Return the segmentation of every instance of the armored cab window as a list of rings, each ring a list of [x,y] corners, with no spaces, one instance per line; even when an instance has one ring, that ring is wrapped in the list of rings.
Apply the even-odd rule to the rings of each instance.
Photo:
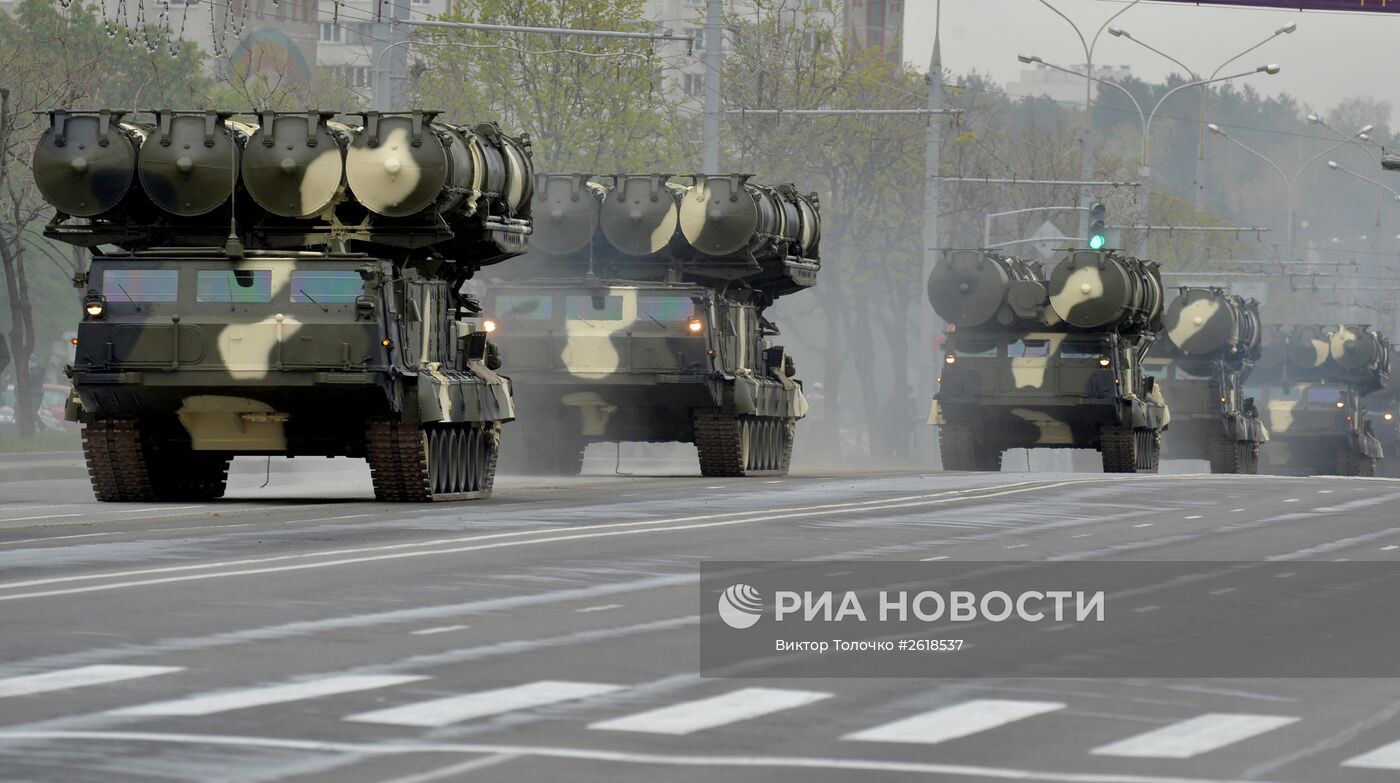
[[[1310,387],[1307,391],[1307,401],[1315,403],[1336,403],[1342,401],[1342,390],[1336,387]]]
[[[326,304],[330,303],[353,304],[364,292],[364,282],[357,270],[294,270],[291,274],[291,302],[296,303]]]
[[[688,321],[696,313],[696,304],[687,296],[640,296],[638,300],[638,320],[645,320],[650,318],[663,323]]]
[[[1027,339],[1016,341],[1008,346],[1008,355],[1012,358],[1033,358],[1049,356],[1049,340],[1043,339]]]
[[[266,303],[271,301],[271,270],[200,270],[197,274],[196,301],[203,303]]]
[[[108,302],[117,303],[127,302],[140,303],[171,303],[178,302],[179,270],[155,269],[105,269],[102,274],[102,292]]]
[[[952,346],[958,355],[965,357],[997,357],[1000,346],[1000,341],[994,338],[989,338],[969,336],[959,336],[953,341]]]
[[[622,319],[623,300],[621,296],[601,295],[573,295],[566,297],[566,317],[571,320],[600,321],[618,321]]]
[[[1106,347],[1102,341],[1081,339],[1066,339],[1062,344],[1060,350],[1060,357],[1070,359],[1095,359],[1105,354]]]
[[[513,294],[509,295],[501,295],[496,298],[494,315],[501,320],[512,321],[550,321],[553,317],[553,296],[548,294]]]

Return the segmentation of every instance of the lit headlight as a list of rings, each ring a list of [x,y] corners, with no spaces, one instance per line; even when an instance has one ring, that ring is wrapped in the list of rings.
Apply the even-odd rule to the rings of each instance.
[[[485,332],[492,333],[497,330],[497,323],[493,320],[487,319],[482,322],[482,327]]]
[[[692,334],[699,334],[705,330],[704,322],[697,318],[694,318],[688,321],[687,326],[688,331]]]
[[[1098,363],[1101,368],[1107,368],[1111,366],[1112,360],[1108,357],[1099,357]]]
[[[102,317],[105,311],[105,300],[99,295],[94,295],[87,298],[84,303],[84,311],[87,317],[91,319],[98,319]]]
[[[1383,419],[1388,422],[1393,421],[1395,417],[1393,413],[1386,413],[1383,415]]]
[[[956,354],[950,353],[946,355],[944,360],[946,365],[955,365],[958,360]]]
[[[1340,401],[1336,403],[1336,408],[1341,409],[1345,408],[1345,402]]]

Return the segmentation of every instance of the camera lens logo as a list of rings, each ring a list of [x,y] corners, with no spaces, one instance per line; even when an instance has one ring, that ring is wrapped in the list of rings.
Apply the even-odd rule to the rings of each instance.
[[[756,624],[762,615],[763,603],[758,590],[748,584],[734,584],[726,589],[718,600],[718,611],[721,618],[729,627],[736,629],[746,629]]]

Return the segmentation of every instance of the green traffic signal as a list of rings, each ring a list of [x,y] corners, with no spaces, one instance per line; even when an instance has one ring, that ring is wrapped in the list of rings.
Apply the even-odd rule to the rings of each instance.
[[[1092,233],[1089,238],[1089,247],[1094,250],[1098,250],[1103,248],[1107,242],[1106,236],[1101,233]]]

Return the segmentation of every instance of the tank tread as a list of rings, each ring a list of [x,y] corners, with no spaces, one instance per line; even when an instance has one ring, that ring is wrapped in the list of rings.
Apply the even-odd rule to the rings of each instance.
[[[133,418],[113,418],[97,418],[85,425],[81,433],[84,455],[95,498],[102,502],[148,502],[156,500],[145,452],[142,446],[137,421]]]
[[[499,455],[500,431],[498,423],[456,423],[424,426],[386,420],[371,422],[366,435],[367,453],[376,499],[388,502],[420,502],[483,499],[491,495]]]
[[[1241,450],[1235,441],[1220,439],[1215,439],[1210,442],[1209,449],[1209,456],[1211,474],[1239,474],[1241,470]]]
[[[1002,467],[1003,450],[988,443],[980,443],[971,427],[945,424],[940,429],[939,438],[940,454],[944,471],[966,471],[999,472]]]
[[[102,502],[149,502],[165,500],[210,500],[222,497],[226,489],[230,457],[219,452],[157,451],[142,436],[139,420],[127,417],[98,418],[86,425],[82,432],[84,454],[95,497]]]
[[[796,420],[790,418],[725,415],[714,411],[697,411],[693,417],[695,438],[702,476],[710,477],[786,476],[789,471],[795,436]]]
[[[1103,472],[1108,473],[1154,473],[1159,471],[1161,444],[1159,431],[1145,429],[1136,430],[1130,427],[1114,426],[1102,428],[1100,435],[1100,449],[1102,456]]]

